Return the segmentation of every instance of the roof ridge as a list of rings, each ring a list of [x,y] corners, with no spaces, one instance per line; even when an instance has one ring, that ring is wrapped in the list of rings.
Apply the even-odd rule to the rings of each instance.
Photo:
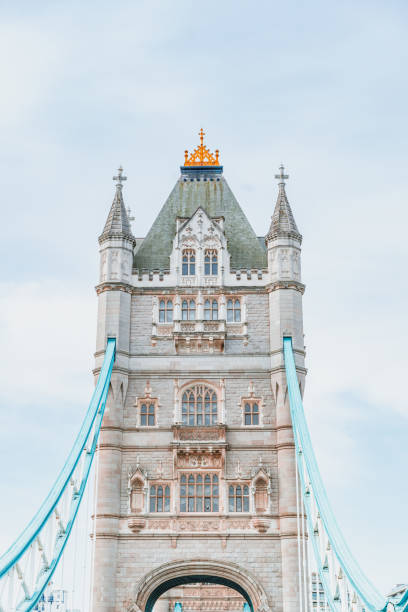
[[[260,245],[253,229],[224,177],[220,176],[217,180],[202,180],[186,181],[182,178],[178,180],[157,216],[140,248],[134,257],[134,266],[140,270],[168,269],[174,238],[176,234],[176,218],[180,217],[190,219],[200,206],[210,218],[225,217],[224,229],[231,260],[231,269],[263,269],[267,267],[265,246]]]

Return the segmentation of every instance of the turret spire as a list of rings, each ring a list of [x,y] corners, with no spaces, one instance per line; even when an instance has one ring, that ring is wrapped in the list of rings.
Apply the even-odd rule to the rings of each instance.
[[[267,240],[280,236],[289,236],[301,240],[301,236],[297,227],[285,190],[285,182],[290,176],[284,172],[286,171],[282,163],[279,169],[279,174],[275,174],[275,178],[279,180],[279,191],[274,213],[273,212],[271,223],[266,239]]]
[[[128,238],[133,241],[135,240],[130,226],[129,219],[125,206],[122,193],[123,182],[127,180],[127,177],[123,175],[123,167],[119,166],[117,176],[112,177],[115,182],[116,180],[116,190],[112,205],[103,231],[99,239],[100,242],[111,237],[119,237]]]

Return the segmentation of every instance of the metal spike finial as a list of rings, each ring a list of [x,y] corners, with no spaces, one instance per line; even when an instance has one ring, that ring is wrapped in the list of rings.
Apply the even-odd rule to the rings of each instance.
[[[282,163],[280,167],[279,166],[280,173],[275,175],[275,179],[276,179],[280,180],[279,185],[285,185],[285,179],[288,179],[289,177],[290,176],[284,173],[285,168],[284,167]]]
[[[121,188],[122,186],[122,182],[127,180],[127,176],[123,176],[123,170],[122,166],[119,166],[118,171],[118,175],[113,177],[113,180],[116,181],[116,186]]]

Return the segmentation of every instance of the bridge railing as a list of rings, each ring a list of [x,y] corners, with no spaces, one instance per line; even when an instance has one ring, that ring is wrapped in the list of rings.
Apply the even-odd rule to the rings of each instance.
[[[108,339],[104,360],[90,404],[79,433],[63,468],[50,492],[38,511],[24,530],[12,545],[0,559],[0,612],[27,612],[34,608],[52,577],[60,560],[72,530],[87,483],[96,448],[106,402],[115,355],[116,339]]]

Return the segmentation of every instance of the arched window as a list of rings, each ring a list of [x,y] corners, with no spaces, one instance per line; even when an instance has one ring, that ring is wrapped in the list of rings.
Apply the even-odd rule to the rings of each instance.
[[[245,402],[244,413],[244,425],[259,425],[259,405],[257,401],[249,400]]]
[[[229,512],[249,512],[249,487],[246,485],[229,485]]]
[[[198,473],[194,474],[182,474],[180,480],[180,512],[218,512],[219,508],[219,477],[215,474],[205,474]]]
[[[182,252],[182,275],[195,275],[195,266],[196,260],[195,251],[192,249],[184,249]]]
[[[147,401],[141,404],[140,409],[140,426],[155,426],[155,403]]]
[[[173,322],[173,303],[172,299],[161,299],[159,303],[159,323]]]
[[[230,322],[240,322],[241,320],[241,304],[239,298],[234,298],[236,299],[228,299],[227,304],[227,321]]]
[[[167,485],[154,485],[150,487],[150,512],[170,512],[170,487]]]
[[[206,249],[204,256],[204,271],[205,275],[218,275],[218,255],[217,250],[213,249]]]
[[[196,311],[196,307],[195,300],[193,299],[184,299],[182,302],[182,320],[186,321],[187,320],[195,320]]]
[[[185,425],[197,426],[208,425],[215,425],[218,419],[217,404],[217,396],[215,391],[201,384],[188,389],[183,392],[182,399],[182,423]]]
[[[216,299],[206,299],[204,305],[204,316],[205,320],[218,320],[218,303]]]

